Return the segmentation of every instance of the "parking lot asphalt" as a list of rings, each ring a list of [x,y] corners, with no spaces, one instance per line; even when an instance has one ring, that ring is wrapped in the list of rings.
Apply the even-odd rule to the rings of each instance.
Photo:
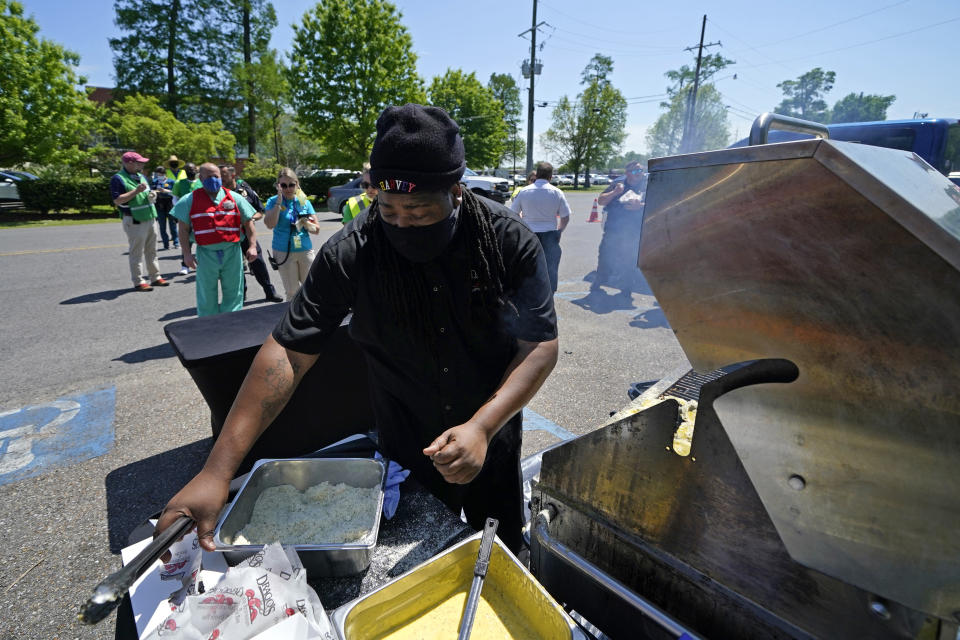
[[[175,276],[180,262],[172,251],[160,253],[163,274],[173,276],[172,286],[145,294],[131,291],[126,264],[126,240],[118,223],[0,231],[0,323],[4,356],[0,361],[0,374],[5,384],[0,400],[0,639],[45,638],[114,638],[114,616],[91,628],[78,625],[75,613],[98,581],[121,566],[118,553],[133,528],[160,508],[200,467],[211,445],[208,408],[188,373],[183,369],[163,336],[163,324],[195,315],[193,276]],[[575,215],[563,238],[559,290],[555,298],[560,322],[561,352],[559,364],[529,407],[536,414],[524,436],[525,456],[559,442],[565,432],[582,434],[598,426],[609,413],[627,403],[626,390],[631,382],[660,378],[687,362],[651,292],[636,293],[629,305],[583,305],[595,265],[601,225],[586,223],[595,194],[567,194]],[[12,447],[25,448],[13,429],[29,432],[37,459],[3,475]],[[67,432],[46,425],[84,418],[86,430]],[[321,239],[340,227],[333,216],[323,215]],[[251,304],[266,304],[253,278],[248,276]],[[269,232],[258,226],[262,246],[269,246]],[[275,284],[282,290],[276,272],[271,272]]]

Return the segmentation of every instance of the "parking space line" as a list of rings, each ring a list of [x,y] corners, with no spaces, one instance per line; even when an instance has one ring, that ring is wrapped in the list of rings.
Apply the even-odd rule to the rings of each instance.
[[[93,250],[111,248],[128,248],[128,244],[114,244],[110,245],[104,245],[80,247],[66,247],[54,249],[30,250],[6,252],[0,252],[0,257],[9,256],[50,253],[55,253],[69,251],[78,251]]]

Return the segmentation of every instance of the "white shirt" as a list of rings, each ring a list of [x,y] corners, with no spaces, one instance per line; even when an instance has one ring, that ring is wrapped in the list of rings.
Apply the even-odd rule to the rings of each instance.
[[[533,232],[538,233],[557,230],[557,217],[564,218],[569,217],[571,212],[563,192],[544,179],[539,179],[534,183],[521,189],[511,203],[511,209],[515,212],[520,213],[523,220]]]

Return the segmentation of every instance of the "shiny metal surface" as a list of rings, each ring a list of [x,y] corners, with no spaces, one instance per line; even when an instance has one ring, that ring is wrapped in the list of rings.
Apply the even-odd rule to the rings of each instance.
[[[798,365],[797,382],[739,389],[716,401],[717,414],[790,555],[799,562],[888,599],[948,620],[960,609],[960,253],[960,190],[912,153],[829,140],[813,140],[713,152],[652,161],[639,264],[693,367],[700,372],[755,358],[784,358]]]
[[[870,610],[871,593],[801,565],[790,557],[712,407],[713,398],[729,390],[722,377],[704,386],[700,394],[690,456],[680,456],[671,449],[680,405],[676,399],[657,399],[677,385],[658,385],[636,400],[647,408],[544,453],[539,481],[532,494],[537,511],[551,505],[558,511],[548,527],[550,536],[685,627],[707,638],[917,638],[927,617],[895,602],[888,603],[890,618],[883,619]],[[531,571],[553,595],[573,608],[614,638],[659,638],[663,628],[649,622],[644,628],[644,617],[607,590],[594,587],[560,555],[534,543],[531,555]],[[781,361],[744,364],[735,373],[740,379],[733,387],[770,378],[789,379]],[[761,384],[747,389],[781,389],[796,383]]]
[[[683,638],[691,640],[700,640],[697,635],[673,619],[654,605],[640,597],[623,584],[611,577],[596,566],[551,536],[549,529],[550,521],[556,514],[556,509],[549,504],[535,516],[533,542],[537,554],[542,549],[563,560],[573,568],[579,576],[578,583],[591,582],[597,583],[604,591],[628,604],[637,614],[651,621],[676,638]]]
[[[477,533],[392,581],[336,609],[331,617],[340,639],[345,640],[372,640],[383,637],[434,607],[453,594],[466,591],[470,586],[482,533]],[[490,563],[483,594],[493,606],[508,607],[527,621],[530,636],[547,640],[587,640],[585,636],[560,606],[498,539],[494,539]]]
[[[767,143],[768,135],[771,128],[815,135],[825,139],[829,139],[829,130],[825,125],[774,113],[766,112],[757,117],[752,124],[749,139],[749,145],[761,145]]]
[[[355,487],[378,488],[377,499],[370,504],[373,525],[369,533],[360,542],[337,544],[297,544],[293,545],[311,578],[346,576],[357,574],[369,567],[377,540],[382,512],[384,467],[381,462],[368,458],[328,458],[300,459],[269,459],[257,461],[232,502],[223,513],[214,532],[214,542],[218,551],[223,552],[228,564],[235,564],[261,549],[263,545],[236,545],[233,541],[238,532],[249,522],[257,498],[267,488],[285,484],[293,485],[300,491],[323,482],[342,483]]]

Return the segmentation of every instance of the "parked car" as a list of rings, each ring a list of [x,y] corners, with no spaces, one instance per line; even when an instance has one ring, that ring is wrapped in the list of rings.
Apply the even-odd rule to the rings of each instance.
[[[26,180],[33,180],[38,179],[36,175],[26,172],[8,169],[0,170],[0,202],[9,205],[20,202],[20,196],[17,187],[17,183]]]
[[[362,179],[362,175],[353,178],[343,185],[331,187],[327,193],[327,206],[329,211],[334,213],[343,214],[343,207],[349,198],[359,194],[363,191],[360,185]]]
[[[508,179],[491,176],[483,176],[467,168],[460,182],[467,188],[477,194],[491,199],[500,203],[504,203],[509,197],[511,192]]]
[[[603,175],[591,174],[590,179],[591,184],[600,185],[609,185],[611,181],[608,177]]]

